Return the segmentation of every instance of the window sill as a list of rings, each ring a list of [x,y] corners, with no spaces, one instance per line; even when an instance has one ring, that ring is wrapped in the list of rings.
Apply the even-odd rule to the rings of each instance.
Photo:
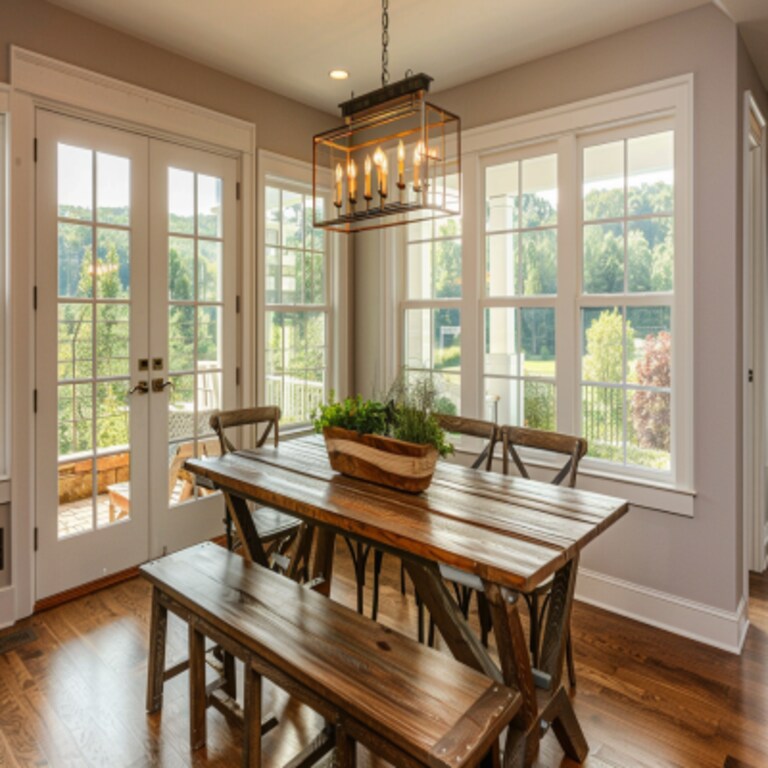
[[[625,499],[635,507],[693,518],[696,491],[642,478],[620,476],[592,468],[580,468],[577,483],[577,488],[593,492]],[[532,478],[547,481],[552,475],[551,470],[555,467],[542,462],[529,462]],[[456,457],[461,464],[468,464],[475,454],[467,449],[456,446]],[[495,458],[500,462],[500,455]]]
[[[313,434],[314,432],[314,427],[310,424],[298,424],[280,428],[280,439],[289,440]]]

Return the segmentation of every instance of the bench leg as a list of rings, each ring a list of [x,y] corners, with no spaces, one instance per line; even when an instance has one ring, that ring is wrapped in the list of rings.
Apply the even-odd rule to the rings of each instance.
[[[205,637],[197,628],[194,621],[190,621],[189,628],[189,699],[190,721],[190,749],[195,750],[205,745],[206,741],[206,710],[207,706],[206,695],[205,668]]]
[[[355,768],[356,762],[356,742],[349,735],[343,725],[340,723],[335,727],[336,745],[336,751],[334,764],[334,768]]]
[[[261,676],[254,670],[250,659],[246,659],[244,678],[244,711],[243,732],[244,736],[243,757],[243,768],[261,768],[261,738],[262,734],[261,711]]]
[[[157,712],[162,707],[164,678],[167,625],[167,609],[160,601],[160,593],[157,587],[153,587],[151,602],[150,638],[149,647],[147,697],[146,708],[149,713]]]

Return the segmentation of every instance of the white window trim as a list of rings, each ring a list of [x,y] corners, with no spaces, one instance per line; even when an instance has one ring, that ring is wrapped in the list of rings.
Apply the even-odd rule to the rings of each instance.
[[[256,268],[254,278],[255,316],[251,321],[255,329],[253,354],[256,376],[256,402],[265,403],[266,384],[264,365],[264,352],[266,348],[265,323],[266,300],[264,290],[266,269],[264,228],[265,204],[265,188],[271,179],[277,184],[282,180],[312,193],[312,164],[264,150],[259,150],[257,158],[257,245]],[[350,369],[351,331],[349,320],[350,303],[350,280],[347,238],[335,232],[327,232],[329,276],[327,304],[317,308],[329,311],[330,319],[327,335],[328,358],[326,388],[335,391],[337,397],[345,397],[351,392]],[[284,431],[306,430],[307,424],[300,424],[289,428]]]
[[[580,469],[580,487],[626,497],[636,505],[692,517],[695,492],[693,472],[693,135],[693,74],[687,74],[465,131],[462,136],[463,244],[464,254],[484,254],[481,208],[482,168],[487,158],[509,150],[520,151],[531,145],[546,146],[555,142],[571,162],[558,164],[559,187],[579,188],[579,138],[588,134],[663,117],[671,119],[675,133],[675,317],[673,430],[675,435],[674,480],[670,482],[634,473],[624,467],[585,461]],[[567,315],[558,311],[558,412],[565,422],[576,424],[578,390],[560,385],[563,370],[578,370],[578,328],[572,328],[576,315],[577,296],[560,299],[559,307],[567,300],[573,305]],[[385,356],[393,361],[389,376],[394,376],[403,357],[403,310],[405,275],[404,253],[393,233],[385,233],[384,251],[392,258],[386,259],[395,271],[393,305],[397,309],[396,338],[382,341],[382,357],[390,344],[395,352]],[[466,258],[463,275],[465,288],[460,304],[464,336],[475,340],[482,320],[482,310],[490,300],[473,301],[466,297],[481,298],[483,258]],[[576,270],[581,262],[578,201],[561,201],[559,215],[558,262],[566,267]],[[481,394],[482,351],[477,344],[464,344],[462,351],[462,375],[478,372],[462,384],[462,410],[468,415],[481,415]],[[468,205],[475,205],[475,216],[466,216]],[[572,355],[562,359],[563,347],[572,349]]]

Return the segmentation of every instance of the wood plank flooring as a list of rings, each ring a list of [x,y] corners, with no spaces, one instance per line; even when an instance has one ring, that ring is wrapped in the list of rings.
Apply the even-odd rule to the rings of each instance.
[[[38,768],[45,766],[124,768],[240,765],[240,734],[215,711],[208,710],[209,746],[192,754],[188,747],[187,675],[182,675],[168,682],[163,712],[147,717],[144,706],[149,614],[149,587],[143,580],[133,579],[36,615],[9,631],[31,627],[38,637],[0,654],[0,768]],[[752,625],[741,658],[584,605],[575,606],[573,630],[578,682],[574,705],[592,749],[585,768],[723,768],[727,758],[734,768],[764,768],[768,760],[768,575],[752,577],[750,610]],[[264,706],[278,714],[281,726],[264,737],[265,767],[280,766],[313,738],[320,723],[318,716],[272,687],[266,685]],[[380,620],[415,635],[416,613],[412,597],[401,598],[396,560],[386,556]],[[346,552],[339,547],[333,597],[350,606],[354,604],[352,572]],[[552,734],[544,738],[537,767],[569,768],[575,764],[564,758]],[[169,634],[168,661],[172,663],[186,656],[186,634],[181,624],[172,618]],[[385,763],[363,752],[361,764],[377,768]]]

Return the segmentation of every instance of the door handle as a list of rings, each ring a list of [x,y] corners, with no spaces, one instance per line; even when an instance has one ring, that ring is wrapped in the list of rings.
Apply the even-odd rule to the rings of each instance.
[[[164,382],[162,378],[156,378],[152,380],[152,392],[161,392],[165,389],[169,387],[173,388],[174,386],[173,382],[169,380]]]
[[[141,381],[130,389],[127,393],[127,395],[131,395],[135,393],[142,394],[148,393],[149,389],[148,383],[145,381]]]

